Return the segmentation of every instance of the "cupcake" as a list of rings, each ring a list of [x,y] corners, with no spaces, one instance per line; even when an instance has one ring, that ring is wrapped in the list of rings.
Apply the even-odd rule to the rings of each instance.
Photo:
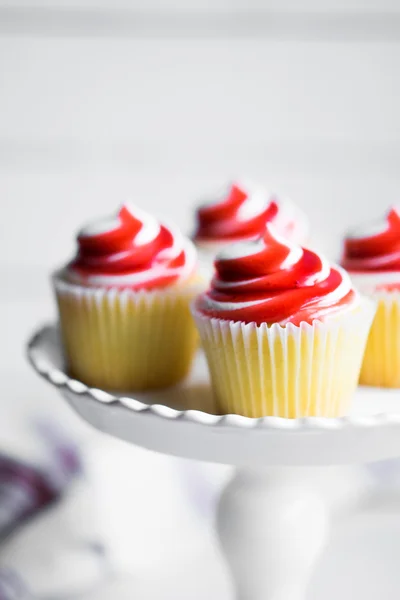
[[[360,375],[360,384],[396,388],[400,388],[400,208],[391,208],[383,222],[355,231],[345,238],[342,264],[349,272],[354,284],[360,291],[374,299],[377,305],[377,311],[370,331]]]
[[[235,182],[228,185],[226,189],[215,199],[203,205],[197,210],[196,217],[197,224],[194,236],[194,241],[204,262],[208,264],[212,263],[217,253],[233,242],[254,240],[264,233],[266,223],[271,223],[281,235],[296,243],[305,243],[308,235],[308,224],[305,216],[289,199],[281,199],[260,187],[240,182]]]
[[[264,236],[256,241],[235,244],[221,252],[216,259],[216,272],[209,290],[198,297],[192,307],[206,355],[217,402],[222,413],[238,413],[250,417],[273,416],[293,418],[307,416],[335,417],[347,414],[358,379],[363,353],[375,306],[353,289],[349,277],[340,267],[332,266],[316,253],[290,242],[279,236],[268,224]]]
[[[158,222],[152,217],[136,208],[124,204],[116,217],[100,220],[83,228],[78,235],[78,251],[76,257],[64,268],[54,274],[53,280],[59,311],[61,331],[67,365],[72,376],[91,386],[119,391],[140,390],[169,386],[181,381],[189,371],[198,343],[198,335],[190,313],[189,304],[202,287],[197,272],[196,250],[191,242],[174,229]]]

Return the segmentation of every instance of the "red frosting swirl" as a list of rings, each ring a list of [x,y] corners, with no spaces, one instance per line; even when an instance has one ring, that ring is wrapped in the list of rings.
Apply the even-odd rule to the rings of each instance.
[[[330,265],[313,251],[297,246],[291,245],[277,235],[268,224],[263,237],[256,241],[234,245],[220,254],[216,261],[216,272],[209,291],[202,295],[197,302],[197,310],[211,317],[244,322],[292,324],[298,325],[303,321],[310,323],[316,319],[323,319],[351,305],[358,298],[347,274],[339,268]]]
[[[381,225],[365,228],[365,231],[348,236],[345,240],[342,262],[343,267],[350,271],[355,272],[400,271],[400,215],[398,209],[392,207],[386,216],[385,222]]]
[[[197,227],[194,238],[199,242],[238,241],[244,239],[258,238],[264,231],[267,223],[273,223],[279,232],[291,239],[297,236],[302,242],[306,236],[306,228],[304,216],[287,200],[283,201],[268,195],[263,189],[251,189],[244,185],[233,183],[219,201],[200,207],[197,212]]]
[[[68,267],[68,273],[72,279],[90,285],[112,287],[125,287],[133,289],[145,289],[162,288],[190,276],[194,271],[196,260],[195,250],[190,240],[184,238],[180,233],[160,224],[148,214],[124,204],[115,218],[106,219],[85,227],[78,235],[78,254]]]

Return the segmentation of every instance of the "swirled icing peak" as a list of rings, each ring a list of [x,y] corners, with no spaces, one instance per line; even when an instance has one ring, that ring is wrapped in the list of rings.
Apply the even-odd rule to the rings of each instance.
[[[271,225],[267,225],[263,237],[255,241],[233,245],[219,254],[215,263],[216,271],[210,290],[201,296],[195,305],[199,311],[211,317],[244,322],[292,324],[298,325],[303,321],[310,323],[316,319],[322,320],[351,305],[357,301],[358,296],[352,287],[349,276],[339,267],[332,266],[324,259],[312,251],[291,243],[278,235]]]
[[[384,221],[380,223],[360,229],[347,236],[344,243],[344,249],[342,261],[342,265],[349,271],[359,272],[400,271],[400,208],[393,207],[388,212]]]
[[[227,187],[215,201],[203,205],[197,211],[197,228],[194,237],[196,241],[203,242],[236,241],[256,238],[262,234],[267,223],[271,223],[276,227],[277,231],[289,239],[300,243],[305,241],[308,232],[308,228],[305,217],[290,200],[280,199],[261,188],[250,184],[234,182]]]
[[[194,272],[196,265],[196,252],[193,244],[178,231],[160,223],[150,215],[139,209],[125,203],[120,209],[116,217],[99,220],[83,228],[78,235],[78,252],[76,258],[67,266],[67,272],[70,279],[86,285],[140,289],[151,289],[164,287],[190,277]]]

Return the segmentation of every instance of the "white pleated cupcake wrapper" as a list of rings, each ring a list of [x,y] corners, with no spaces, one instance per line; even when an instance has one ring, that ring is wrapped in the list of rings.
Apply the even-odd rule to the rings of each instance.
[[[178,306],[184,310],[198,293],[204,289],[204,283],[195,283],[158,290],[148,291],[91,288],[69,283],[55,276],[53,282],[56,294],[59,300],[72,298],[79,312],[79,318],[84,325],[84,329],[80,329],[75,325],[73,331],[67,331],[69,315],[61,319],[67,363],[73,369],[74,375],[89,384],[110,389],[140,389],[147,384],[142,381],[151,381],[152,388],[160,376],[163,382],[167,371],[172,375],[181,369],[186,360],[189,364],[195,350],[196,333],[195,328],[186,315],[177,321]],[[152,305],[156,305],[153,316],[149,320],[148,316],[152,309]],[[100,377],[93,382],[94,372],[100,373]],[[134,374],[141,372],[140,377]]]
[[[340,366],[344,365],[351,380],[346,389],[356,387],[364,348],[376,308],[374,303],[368,299],[362,298],[359,308],[329,319],[323,322],[317,320],[310,324],[303,322],[298,326],[289,323],[285,326],[237,322],[207,317],[192,307],[192,312],[198,327],[202,341],[206,351],[211,378],[215,387],[220,376],[225,377],[229,360],[225,349],[244,347],[247,365],[242,364],[241,351],[235,353],[234,364],[230,364],[230,382],[223,382],[222,388],[238,385],[242,390],[251,388],[252,373],[256,372],[259,380],[256,384],[262,389],[267,386],[265,379],[263,346],[266,337],[269,349],[270,360],[274,368],[276,360],[281,360],[282,353],[277,357],[275,345],[278,339],[283,350],[284,364],[288,378],[288,373],[296,373],[297,381],[290,380],[290,386],[293,391],[290,396],[286,385],[283,399],[276,394],[276,382],[272,381],[273,397],[268,399],[268,411],[264,396],[262,411],[263,416],[288,416],[290,412],[294,417],[311,416],[309,402],[304,403],[304,395],[310,395],[311,389],[317,378],[318,396],[321,400],[315,411],[315,416],[343,415],[348,412],[348,393],[343,399],[337,392],[338,379],[340,378]],[[245,393],[241,393],[239,402],[229,403],[230,412],[252,416],[259,416],[252,397],[245,397]],[[308,360],[301,356],[302,341],[306,338],[310,348],[314,348],[314,340],[317,335],[320,350],[319,359],[320,370],[315,368],[316,357],[312,357]],[[339,344],[339,334],[344,332],[348,338],[350,343],[357,335],[357,343],[353,341],[354,353],[348,357],[348,362],[339,359],[344,343]],[[257,356],[250,356],[250,335],[256,330],[257,348]],[[296,364],[289,365],[288,359],[289,349],[289,337],[291,346],[296,345],[295,358]],[[300,369],[304,369],[305,364],[308,369],[307,377],[302,372],[303,389],[300,391]],[[272,367],[272,380],[277,372]],[[323,380],[322,371],[329,375]],[[320,356],[323,351],[324,357],[321,363]],[[304,381],[309,382],[304,390]],[[293,361],[293,351],[291,350],[291,361]],[[222,339],[222,345],[216,341]],[[238,396],[232,391],[232,397]],[[245,377],[250,384],[244,382]]]
[[[57,272],[52,279],[53,285],[57,294],[69,295],[78,299],[83,298],[94,300],[100,307],[106,298],[111,307],[117,299],[123,309],[127,304],[128,300],[140,303],[144,303],[149,306],[155,301],[165,300],[166,303],[174,300],[178,292],[182,296],[186,296],[189,300],[203,291],[205,287],[204,281],[202,281],[180,286],[173,286],[162,289],[158,289],[149,291],[145,290],[139,290],[137,291],[129,289],[91,287],[65,281]]]

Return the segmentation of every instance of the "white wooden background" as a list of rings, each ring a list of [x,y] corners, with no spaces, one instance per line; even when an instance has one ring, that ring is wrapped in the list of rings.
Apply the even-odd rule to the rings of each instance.
[[[12,1],[0,1],[0,194],[3,217],[0,221],[1,265],[18,264],[46,269],[64,260],[73,249],[72,233],[83,220],[110,211],[127,197],[153,210],[169,214],[188,230],[191,225],[191,206],[198,196],[227,177],[244,174],[266,181],[292,195],[310,214],[313,226],[322,229],[330,251],[335,252],[341,231],[353,222],[373,216],[398,199],[400,144],[400,3],[395,0],[316,1],[274,0],[163,1],[139,2],[134,0]]]

